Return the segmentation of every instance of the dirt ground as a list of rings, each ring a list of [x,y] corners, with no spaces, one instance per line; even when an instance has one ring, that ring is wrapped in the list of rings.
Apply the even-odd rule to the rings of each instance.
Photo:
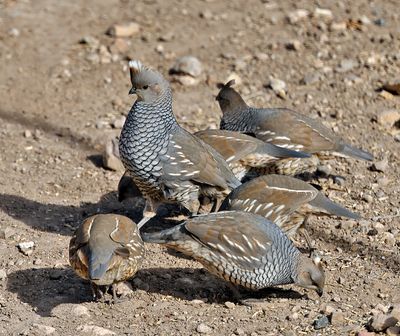
[[[382,84],[400,79],[400,14],[397,0],[315,1],[232,0],[228,1],[150,0],[142,1],[114,0],[62,1],[40,0],[0,0],[0,228],[0,335],[193,335],[201,333],[215,335],[346,335],[365,331],[369,320],[400,301],[400,229],[399,204],[400,155],[399,128],[378,121],[383,112],[400,110],[400,98],[378,90]],[[130,86],[126,59],[134,58],[161,70],[169,79],[168,70],[177,58],[184,55],[195,55],[204,67],[197,85],[188,86],[173,82],[175,114],[183,126],[192,131],[219,125],[220,111],[214,98],[217,93],[216,83],[224,81],[234,72],[243,81],[237,88],[252,106],[285,106],[319,119],[353,144],[373,153],[381,167],[373,170],[370,163],[340,157],[328,160],[322,170],[343,178],[320,177],[319,182],[329,197],[364,216],[360,221],[312,217],[310,226],[311,236],[322,255],[327,277],[326,291],[323,296],[292,286],[265,290],[256,295],[267,297],[266,301],[252,307],[231,304],[231,293],[225,283],[208,274],[200,264],[157,246],[148,245],[143,267],[132,282],[133,291],[125,290],[129,299],[112,306],[91,301],[90,286],[75,275],[68,265],[68,245],[73,230],[89,215],[100,212],[126,214],[137,221],[140,217],[142,202],[135,200],[118,203],[115,192],[122,171],[105,170],[100,162],[104,144],[120,132],[117,121],[128,112],[134,100],[128,93]],[[105,33],[112,24],[134,21],[141,25],[138,33],[117,43]],[[268,86],[271,76],[286,82],[286,98],[279,97]],[[314,324],[322,315],[331,318],[326,328],[316,330]],[[34,241],[34,248],[22,254],[18,243]],[[306,16],[292,14],[299,9],[307,10]],[[300,237],[296,244],[305,246]]]

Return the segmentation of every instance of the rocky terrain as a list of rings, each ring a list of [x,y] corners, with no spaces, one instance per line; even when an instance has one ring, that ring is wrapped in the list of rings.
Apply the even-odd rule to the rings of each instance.
[[[230,1],[149,0],[139,1],[117,0],[100,1],[0,0],[0,195],[0,335],[349,335],[400,334],[400,163],[400,14],[397,0],[315,1],[234,0]],[[320,299],[315,293],[291,286],[263,290],[259,293],[242,292],[267,299],[252,307],[236,305],[226,284],[210,275],[200,264],[158,246],[148,245],[143,267],[132,281],[118,290],[127,299],[115,305],[91,301],[90,286],[75,275],[68,265],[68,244],[73,230],[89,215],[100,212],[116,212],[139,220],[143,204],[139,199],[118,203],[115,192],[123,171],[109,149],[104,163],[102,157],[108,142],[118,135],[135,97],[127,96],[130,86],[127,59],[137,59],[161,71],[172,83],[175,113],[180,123],[190,131],[219,126],[220,112],[214,97],[218,91],[216,84],[235,77],[238,89],[251,106],[285,106],[319,119],[351,143],[373,153],[376,159],[373,164],[342,157],[328,159],[320,166],[318,183],[327,196],[363,216],[361,221],[311,217],[310,235],[322,256],[327,276],[326,291]],[[191,54],[200,61],[183,74],[168,75],[178,58]],[[295,243],[303,248],[306,244],[299,236]]]

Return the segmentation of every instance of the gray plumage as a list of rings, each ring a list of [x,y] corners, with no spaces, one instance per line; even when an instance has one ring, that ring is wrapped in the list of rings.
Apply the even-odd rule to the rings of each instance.
[[[306,288],[313,289],[322,294],[325,279],[323,271],[318,261],[314,261],[302,255],[298,250],[280,229],[280,228],[270,221],[257,215],[238,211],[228,211],[191,218],[179,225],[169,229],[153,233],[143,233],[143,241],[162,244],[175,249],[199,261],[212,273],[234,284],[253,289],[258,289],[273,286],[293,283]]]
[[[370,153],[353,147],[347,144],[328,128],[318,121],[286,108],[253,108],[248,106],[241,97],[231,86],[234,82],[232,81],[222,86],[217,98],[223,114],[219,128],[223,129],[248,133],[266,142],[290,149],[300,150],[309,153],[317,153],[325,151],[338,152],[360,159],[371,161],[373,157]]]
[[[148,218],[153,215],[160,202],[176,202],[181,204],[192,213],[197,213],[200,204],[198,199],[200,195],[207,196],[216,201],[221,200],[235,187],[240,184],[220,154],[199,139],[180,127],[173,114],[172,107],[172,93],[168,82],[156,71],[147,68],[137,61],[130,61],[130,66],[132,86],[131,93],[137,94],[138,98],[131,109],[121,132],[119,148],[122,161],[129,174],[147,201],[144,216]],[[144,224],[143,219],[138,227]]]

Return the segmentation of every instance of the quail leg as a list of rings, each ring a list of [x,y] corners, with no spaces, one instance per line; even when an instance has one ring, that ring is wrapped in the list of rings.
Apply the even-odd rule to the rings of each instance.
[[[93,299],[94,300],[96,301],[102,299],[103,295],[104,296],[103,294],[99,288],[95,283],[91,282],[91,287]]]
[[[299,229],[300,231],[303,235],[305,239],[309,249],[311,256],[312,252],[316,249],[313,246],[312,241],[308,233],[306,226],[308,225],[309,219],[310,216],[308,214],[304,219],[303,223],[302,224]]]
[[[223,200],[219,198],[218,197],[215,201],[211,210],[211,212],[217,212],[219,209],[221,205],[222,201]]]
[[[144,212],[143,210],[143,217],[137,225],[138,229],[139,229],[143,226],[152,218],[156,215],[156,212],[157,208],[152,200],[146,200]]]

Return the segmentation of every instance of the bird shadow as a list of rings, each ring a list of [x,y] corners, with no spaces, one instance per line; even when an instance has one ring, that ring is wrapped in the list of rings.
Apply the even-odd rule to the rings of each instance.
[[[151,293],[156,293],[168,296],[172,296],[184,300],[191,301],[197,299],[210,303],[216,303],[220,304],[229,301],[235,301],[237,298],[234,291],[232,290],[232,286],[225,281],[213,275],[203,268],[148,268],[139,270],[133,283],[139,288]],[[249,299],[264,300],[280,298],[297,299],[303,298],[303,295],[293,290],[275,287],[262,289],[256,291],[250,290],[240,286],[235,286],[239,293],[240,299]]]
[[[20,301],[31,306],[37,314],[43,317],[55,316],[54,308],[62,304],[78,304],[93,301],[92,293],[88,282],[80,278],[69,268],[48,268],[34,268],[16,271],[9,274],[7,278],[7,290],[17,294]],[[133,281],[134,287],[150,293],[155,293],[167,296],[172,296],[182,300],[192,301],[197,298],[208,303],[216,303],[221,304],[229,300],[236,301],[233,293],[227,283],[209,273],[204,269],[178,268],[151,268],[139,270]],[[238,287],[241,299],[250,298],[263,301],[284,298],[296,300],[305,297],[299,293],[290,289],[284,289],[276,287],[253,291]]]
[[[79,206],[41,203],[37,201],[31,200],[18,195],[13,195],[0,193],[0,210],[19,221],[21,221],[35,229],[42,231],[55,232],[64,235],[70,235],[79,226],[83,219],[95,214],[102,213],[113,213],[127,216],[137,222],[142,217],[143,201],[139,198],[127,200],[122,203],[118,202],[116,192],[111,192],[102,196],[98,203],[90,203],[82,202]]]
[[[32,268],[30,269],[20,270],[10,273],[7,278],[7,288],[10,292],[17,293],[19,299],[23,302],[28,304],[35,309],[36,313],[44,317],[52,316],[52,309],[61,304],[70,303],[80,303],[93,300],[90,287],[86,282],[75,275],[72,269],[68,268]]]

